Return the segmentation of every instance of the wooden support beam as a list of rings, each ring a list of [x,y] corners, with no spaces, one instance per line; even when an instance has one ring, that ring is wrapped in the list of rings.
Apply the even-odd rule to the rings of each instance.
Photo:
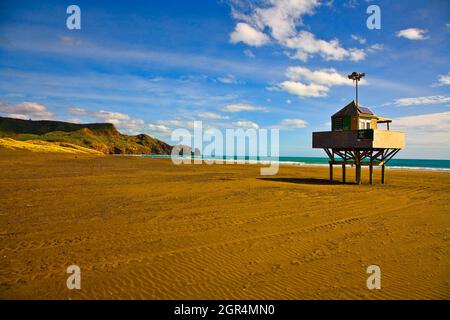
[[[355,175],[356,179],[356,183],[359,184],[361,183],[361,152],[359,151],[354,151],[355,159],[355,169],[356,173]]]
[[[328,156],[330,160],[333,160],[332,156],[330,152],[327,148],[324,148],[324,150]]]
[[[344,162],[342,165],[342,180],[345,185],[346,182],[346,166]]]
[[[356,182],[357,184],[361,184],[361,167],[358,163],[356,166]]]
[[[386,163],[396,155],[400,150],[401,149],[393,149],[393,152],[386,157],[385,162]]]
[[[377,158],[383,155],[384,150],[380,150],[382,151],[378,151],[373,157],[373,159],[379,159]],[[381,159],[382,161],[382,158]]]
[[[347,161],[351,159],[352,158],[347,155],[347,151],[342,151],[344,152],[337,150],[335,150],[335,153],[345,161]]]
[[[329,169],[330,179],[330,183],[334,182],[333,181],[333,163],[331,160],[329,163]]]
[[[373,150],[371,150],[369,155],[370,159],[369,166],[369,182],[371,186],[373,183],[373,161],[374,157]]]
[[[355,179],[357,184],[362,184],[362,167],[368,166],[370,184],[373,184],[374,170],[374,166],[381,166],[381,183],[384,184],[386,174],[385,167],[388,161],[394,157],[401,149],[387,148],[323,148],[329,158],[329,179],[332,184],[334,180],[333,171],[333,165],[342,165],[342,182],[346,183],[346,165],[355,166]]]
[[[370,156],[371,151],[363,151],[361,154],[361,160],[369,156]]]

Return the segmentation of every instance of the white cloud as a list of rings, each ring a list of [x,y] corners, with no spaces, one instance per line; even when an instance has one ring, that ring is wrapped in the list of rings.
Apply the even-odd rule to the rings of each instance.
[[[217,120],[224,119],[230,119],[228,118],[230,117],[226,116],[211,112],[202,112],[197,115],[201,118]]]
[[[306,97],[319,97],[326,96],[330,89],[326,86],[320,85],[313,83],[309,84],[305,84],[300,82],[290,81],[284,81],[272,88],[275,89],[282,90],[295,95]]]
[[[10,117],[24,119],[42,120],[47,119],[53,119],[53,113],[48,111],[46,106],[42,104],[34,102],[24,102],[16,104],[12,104],[4,100],[0,100],[0,114],[4,114],[5,116]]]
[[[121,113],[102,110],[98,111],[90,111],[82,108],[72,107],[67,109],[67,112],[73,115],[84,115],[91,116],[99,120],[112,123],[122,120],[128,120],[130,119],[129,115]]]
[[[344,7],[352,8],[356,8],[357,4],[358,6],[358,1],[356,0],[346,0],[343,5],[344,5]],[[368,2],[367,0],[366,2]]]
[[[353,34],[352,33],[351,38],[354,40],[360,43],[361,44],[366,44],[367,40],[364,38],[358,35]]]
[[[290,119],[285,119],[281,120],[278,124],[270,126],[270,128],[274,129],[285,130],[290,130],[306,128],[308,124],[305,120],[301,119],[294,119],[288,118]]]
[[[148,129],[153,132],[161,133],[166,134],[170,133],[172,130],[168,127],[164,125],[158,124],[148,124]]]
[[[381,44],[375,43],[377,44],[374,44],[370,46],[366,49],[366,52],[372,53],[383,50],[385,45]]]
[[[246,129],[258,129],[259,127],[259,125],[253,122],[244,120],[241,120],[239,121],[231,123],[236,127],[238,127]]]
[[[267,111],[267,108],[263,107],[250,105],[246,104],[229,104],[231,105],[227,105],[221,109],[225,112],[230,112],[235,113],[245,111]]]
[[[442,104],[450,102],[450,96],[442,95],[436,95],[432,96],[428,96],[416,97],[406,98],[396,99],[393,104],[399,106],[408,106],[421,105],[438,104]]]
[[[345,75],[338,73],[334,68],[312,70],[301,66],[296,66],[292,67],[288,67],[286,71],[286,75],[289,80],[284,81],[269,89],[281,90],[296,95],[306,97],[319,97],[326,96],[330,90],[330,87],[338,85],[352,85],[352,81]],[[362,83],[366,83],[363,80]]]
[[[359,61],[364,60],[366,56],[366,52],[362,49],[351,48],[350,50],[349,48],[349,56],[351,61]]]
[[[97,112],[93,112],[90,114],[96,117],[96,118],[104,121],[113,123],[117,123],[122,120],[130,120],[130,119],[129,115],[121,113],[109,111],[101,110]]]
[[[92,111],[81,108],[73,107],[66,109],[68,113],[75,116],[83,116],[88,118],[92,118],[96,121],[100,122],[111,123],[115,125],[119,130],[124,131],[128,133],[140,133],[140,131],[145,130],[145,123],[142,119],[132,118],[128,115],[123,113],[116,112],[103,110],[97,111]]]
[[[70,36],[60,36],[60,40],[63,44],[75,46],[78,46],[83,44],[83,41],[80,40]]]
[[[394,119],[393,123],[396,127],[407,128],[417,130],[421,130],[423,129],[437,131],[441,131],[450,130],[450,111],[448,112],[444,112],[428,114],[411,116],[407,116]]]
[[[154,132],[160,133],[166,135],[174,130],[180,128],[188,130],[194,130],[194,121],[201,121],[199,120],[185,120],[171,119],[169,120],[159,120],[153,123],[149,124],[149,128]],[[223,126],[223,123],[220,123],[212,125],[205,122],[205,121],[201,120],[203,129],[204,130],[216,128],[215,126]],[[207,111],[206,114],[202,114],[203,118],[212,117],[209,119],[218,120],[213,116],[221,116],[213,113],[209,114]],[[228,119],[228,117],[223,117],[219,119]]]
[[[448,75],[439,75],[438,79],[438,83],[437,86],[441,86],[450,85],[450,73],[446,74]]]
[[[281,128],[306,128],[308,124],[305,120],[299,119],[283,119],[280,124]]]
[[[116,123],[112,122],[121,130],[123,130],[128,133],[138,134],[143,133],[141,132],[145,130],[145,124],[144,120],[140,119],[130,118],[132,119],[120,120],[116,120]]]
[[[176,120],[159,120],[157,123],[161,125],[176,127],[185,127],[187,123],[179,120],[174,119]]]
[[[19,114],[12,113],[10,114],[5,115],[10,118],[12,118],[26,120],[30,119],[30,117],[25,116],[27,115]]]
[[[406,132],[407,147],[405,150],[406,153],[410,152],[412,154],[420,148],[423,156],[423,150],[429,150],[429,152],[441,157],[448,157],[450,149],[450,112],[439,112],[441,113],[436,113],[403,117],[395,119],[392,124],[392,130],[400,130]]]
[[[278,41],[282,41],[296,34],[296,27],[301,21],[302,16],[306,14],[313,14],[315,8],[321,4],[316,0],[269,0],[265,3],[269,5],[265,7],[256,7],[251,15],[246,18],[249,20],[260,29],[269,28],[272,36]]]
[[[286,102],[287,104],[291,104],[293,102],[289,99],[287,99]]]
[[[424,40],[429,38],[430,37],[426,35],[427,31],[427,30],[422,29],[418,28],[407,28],[409,29],[404,29],[399,31],[396,33],[397,37],[402,37],[411,40]]]
[[[269,38],[263,31],[268,30],[270,35],[282,46],[295,52],[287,54],[290,58],[306,61],[310,56],[318,54],[323,58],[327,60],[342,60],[347,59],[355,61],[361,60],[365,58],[365,54],[364,50],[354,48],[346,49],[342,47],[337,39],[333,39],[329,41],[317,39],[313,33],[304,30],[298,31],[297,27],[302,24],[302,17],[307,14],[311,15],[314,14],[314,9],[321,4],[318,0],[270,0],[259,2],[259,5],[252,2],[248,5],[244,5],[242,1],[235,0],[232,14],[235,19],[242,22],[237,23],[236,28],[231,35],[232,42],[235,43],[241,41],[253,45],[262,45],[268,42]],[[245,25],[248,32],[237,32],[238,27],[242,29]],[[252,34],[252,36],[244,36],[240,34]],[[253,41],[245,41],[242,39],[249,39]],[[257,41],[253,40],[254,38],[263,40]]]
[[[352,81],[346,76],[337,72],[334,68],[311,70],[305,67],[299,66],[292,67],[288,67],[286,71],[286,76],[291,80],[299,81],[304,80],[314,83],[328,86],[341,85],[353,85]]]
[[[246,56],[250,58],[255,58],[255,54],[249,49],[246,49],[243,51],[245,55]]]
[[[237,82],[236,78],[233,75],[229,74],[228,75],[221,77],[217,78],[217,82],[218,81],[225,84],[236,84]]]
[[[242,42],[249,45],[258,47],[264,45],[269,41],[269,37],[263,33],[257,30],[248,24],[240,22],[236,25],[234,31],[230,35],[230,42],[235,43]]]
[[[77,116],[81,115],[85,115],[87,114],[87,110],[86,110],[82,108],[74,107],[70,107],[72,108],[68,108],[67,111],[69,113],[72,115],[77,115]]]
[[[310,31],[300,31],[297,35],[287,39],[283,42],[286,47],[297,51],[290,57],[292,58],[307,61],[311,55],[318,54],[325,60],[342,60],[347,59],[357,61],[364,59],[365,55],[364,51],[360,49],[345,49],[341,47],[339,42],[336,38],[329,41],[318,39]]]
[[[168,120],[159,120],[153,123],[148,123],[147,127],[151,134],[157,137],[168,139],[170,139],[171,134],[173,130],[181,128],[191,130],[194,128],[194,121],[183,121],[176,119],[170,119]],[[208,126],[203,125],[204,129]]]

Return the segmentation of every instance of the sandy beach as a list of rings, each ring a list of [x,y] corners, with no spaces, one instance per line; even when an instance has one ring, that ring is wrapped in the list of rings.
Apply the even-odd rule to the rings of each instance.
[[[379,172],[375,172],[375,186],[367,185],[367,171],[363,171],[363,185],[328,184],[328,168],[282,166],[277,176],[260,176],[258,165],[175,165],[168,159],[60,154],[42,154],[2,149],[0,156],[0,299],[450,299],[450,173],[388,170],[386,186],[379,183]],[[73,263],[81,267],[81,290],[68,290],[66,286],[66,268]],[[381,269],[381,290],[368,290],[366,267],[377,264]],[[354,180],[354,170],[348,170],[348,180]]]

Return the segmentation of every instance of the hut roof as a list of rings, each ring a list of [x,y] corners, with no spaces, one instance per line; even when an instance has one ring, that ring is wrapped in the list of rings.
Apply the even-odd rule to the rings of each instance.
[[[379,116],[378,115],[377,123],[391,123],[392,121],[392,119]]]
[[[358,104],[357,106],[354,100],[351,102],[343,108],[331,116],[334,117],[351,116],[360,115],[374,117],[376,117],[372,112],[371,110]]]

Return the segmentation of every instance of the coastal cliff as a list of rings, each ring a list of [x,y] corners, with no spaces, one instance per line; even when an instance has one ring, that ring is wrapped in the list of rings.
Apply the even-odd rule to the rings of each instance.
[[[99,151],[104,154],[148,154],[169,155],[174,147],[162,141],[145,134],[134,135],[126,135],[119,132],[112,123],[103,123],[81,124],[58,121],[54,121],[46,120],[38,121],[17,119],[4,117],[0,117],[0,138],[8,138],[20,141],[42,141],[60,143],[67,143]]]

